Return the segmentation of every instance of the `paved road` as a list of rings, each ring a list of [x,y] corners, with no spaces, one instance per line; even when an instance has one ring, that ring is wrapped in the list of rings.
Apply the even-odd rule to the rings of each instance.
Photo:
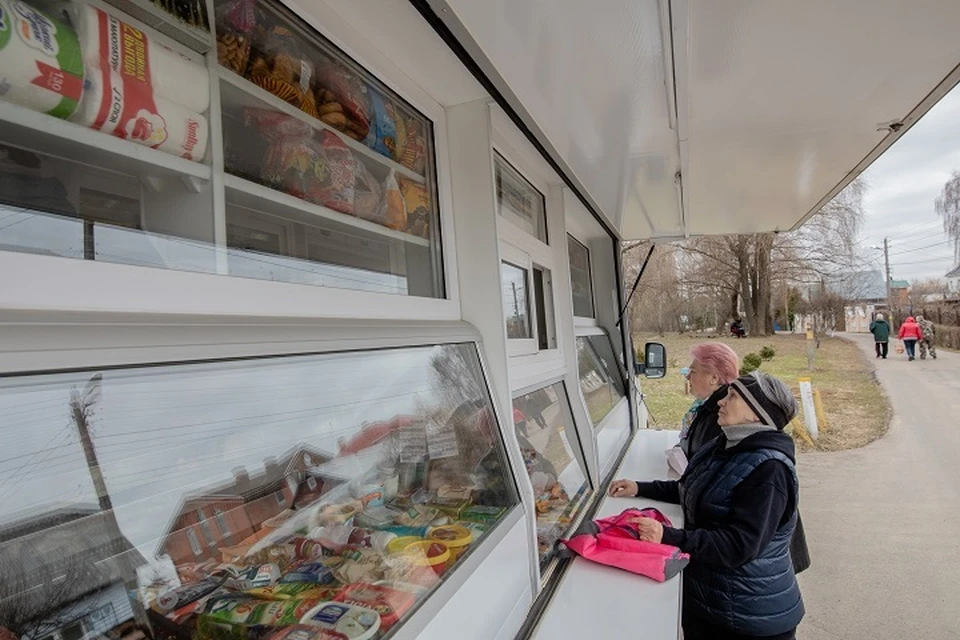
[[[847,452],[806,454],[800,457],[801,508],[814,565],[799,577],[808,612],[797,636],[802,640],[955,640],[960,638],[960,415],[960,354],[941,352],[937,360],[907,362],[905,357],[891,353],[887,361],[874,361],[872,340],[852,335],[877,366],[877,376],[892,401],[895,416],[887,436],[861,449]]]

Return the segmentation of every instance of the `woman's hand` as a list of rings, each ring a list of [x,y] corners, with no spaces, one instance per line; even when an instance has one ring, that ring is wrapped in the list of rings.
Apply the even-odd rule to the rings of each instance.
[[[640,540],[657,543],[661,543],[663,536],[663,527],[661,523],[654,519],[645,517],[638,517],[629,521],[636,525],[638,534]]]
[[[609,486],[609,495],[613,497],[636,497],[638,490],[638,486],[636,482],[624,479],[616,480]]]

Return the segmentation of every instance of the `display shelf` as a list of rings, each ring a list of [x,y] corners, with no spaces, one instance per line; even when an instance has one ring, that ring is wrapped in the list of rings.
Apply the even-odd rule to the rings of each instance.
[[[197,52],[204,53],[213,48],[213,35],[208,31],[183,23],[175,16],[156,6],[148,0],[103,0],[108,4],[121,10],[150,27]]]
[[[188,160],[101,132],[22,107],[11,103],[0,101],[0,142],[43,154],[128,175],[135,175],[147,180],[166,177],[181,177],[185,182],[210,181],[212,169],[208,165]]]
[[[321,218],[340,225],[357,229],[388,239],[405,243],[429,247],[431,241],[411,234],[394,230],[369,221],[354,217],[331,209],[321,205],[311,203],[234,175],[226,174],[224,180],[227,196],[227,203],[268,214],[278,214],[302,218],[304,214],[317,218]]]
[[[264,103],[271,108],[308,123],[317,130],[325,130],[333,132],[350,148],[360,154],[371,159],[380,164],[420,183],[425,183],[425,177],[353,139],[334,128],[313,117],[227,69],[220,67],[219,72],[222,81],[221,102],[225,105],[263,108]]]

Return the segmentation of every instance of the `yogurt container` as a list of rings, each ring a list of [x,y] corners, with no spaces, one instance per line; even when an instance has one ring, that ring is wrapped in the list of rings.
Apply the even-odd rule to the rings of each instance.
[[[447,546],[444,543],[428,540],[421,541],[412,543],[405,548],[402,557],[409,560],[416,566],[427,567],[431,568],[438,576],[443,574],[446,568],[451,555]]]
[[[418,536],[401,536],[395,538],[386,545],[386,552],[390,555],[394,555],[402,553],[411,543],[420,542],[424,539]]]
[[[301,619],[301,624],[318,627],[324,630],[341,634],[349,640],[369,640],[375,636],[380,628],[381,621],[380,614],[373,610],[365,607],[339,602],[325,602],[318,605],[305,614]]]
[[[428,535],[428,540],[439,542],[443,543],[449,549],[450,555],[448,562],[448,566],[452,566],[457,560],[469,547],[473,540],[473,534],[471,530],[465,527],[458,525],[446,525],[433,528]]]

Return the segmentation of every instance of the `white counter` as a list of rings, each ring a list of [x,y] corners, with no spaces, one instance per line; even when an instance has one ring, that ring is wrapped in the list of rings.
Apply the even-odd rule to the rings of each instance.
[[[555,640],[561,638],[605,638],[642,637],[646,640],[676,640],[679,636],[679,622],[681,599],[680,575],[661,584],[645,577],[576,558],[568,569],[552,598],[533,637],[542,640]],[[669,477],[664,451],[676,443],[678,431],[640,430],[635,437],[615,477],[636,480],[665,479]],[[664,513],[678,527],[682,526],[682,514],[679,506],[643,499],[606,497],[597,512],[596,518],[617,514],[629,507],[654,506]]]

